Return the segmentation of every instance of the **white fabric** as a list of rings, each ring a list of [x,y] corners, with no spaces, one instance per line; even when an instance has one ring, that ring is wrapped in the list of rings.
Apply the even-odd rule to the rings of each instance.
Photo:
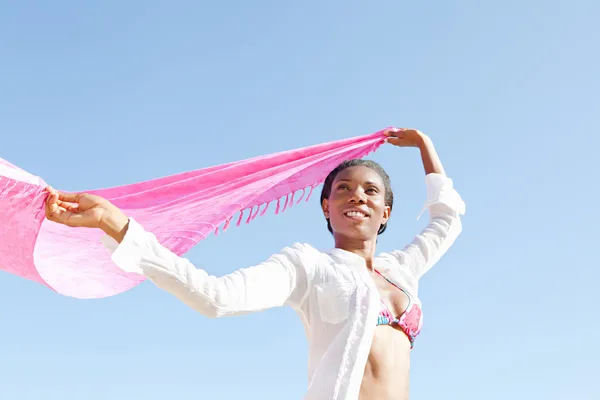
[[[135,220],[131,219],[129,229],[120,245],[109,237],[102,238],[115,263],[123,270],[143,274],[157,286],[170,293],[195,310],[208,317],[237,315],[287,305],[295,310],[304,324],[309,344],[308,374],[309,384],[305,399],[357,400],[380,306],[379,294],[363,259],[358,255],[339,249],[322,252],[309,245],[296,243],[256,266],[241,269],[221,277],[212,276],[191,264],[188,260],[177,256],[158,243],[154,235],[144,230]],[[389,279],[409,292],[418,303],[418,282],[420,277],[432,267],[454,242],[462,228],[459,215],[465,213],[465,206],[459,194],[454,190],[452,180],[440,174],[426,175],[427,194],[426,206],[429,210],[430,222],[412,242],[401,250],[379,254],[373,266]]]

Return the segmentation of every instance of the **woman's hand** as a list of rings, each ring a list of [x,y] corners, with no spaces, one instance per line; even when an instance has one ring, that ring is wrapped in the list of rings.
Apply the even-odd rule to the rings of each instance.
[[[385,129],[384,134],[388,137],[387,142],[396,146],[403,147],[421,147],[428,138],[425,134],[419,131],[414,129],[398,128]]]
[[[49,194],[46,201],[45,208],[45,213],[48,220],[62,224],[71,227],[78,227],[99,228],[119,242],[123,239],[128,223],[128,217],[119,209],[107,200],[99,196],[83,193],[65,193],[59,192],[49,186],[46,190]]]
[[[403,147],[416,147],[420,149],[421,157],[426,175],[434,173],[445,175],[445,172],[442,164],[430,138],[426,135],[418,130],[402,128],[391,128],[384,131],[384,135],[387,136],[387,142],[396,146]]]

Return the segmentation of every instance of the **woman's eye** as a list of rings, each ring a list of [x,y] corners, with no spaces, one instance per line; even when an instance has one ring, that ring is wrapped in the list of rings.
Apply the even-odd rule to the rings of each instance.
[[[374,194],[378,193],[377,189],[373,188],[368,188],[370,189],[367,189],[366,193]]]

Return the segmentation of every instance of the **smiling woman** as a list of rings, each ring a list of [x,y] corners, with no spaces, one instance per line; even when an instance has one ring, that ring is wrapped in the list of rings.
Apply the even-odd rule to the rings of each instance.
[[[332,171],[330,173],[325,180],[321,196],[321,202],[327,223],[328,230],[333,233],[330,218],[330,210],[329,212],[330,201],[338,200],[345,204],[343,211],[344,216],[348,217],[354,220],[359,221],[365,220],[371,216],[371,212],[367,209],[355,206],[348,206],[347,196],[353,196],[357,194],[357,190],[361,190],[366,196],[376,196],[377,199],[383,199],[385,207],[389,208],[386,215],[381,215],[381,223],[378,228],[377,235],[383,233],[387,226],[387,221],[391,212],[393,204],[393,192],[391,186],[390,178],[382,167],[374,161],[368,160],[354,159],[342,163]],[[360,186],[359,188],[355,188],[352,184]],[[383,196],[379,195],[383,192]]]
[[[160,244],[155,236],[104,198],[87,194],[64,194],[51,189],[46,204],[46,217],[51,220],[68,226],[75,216],[77,226],[100,227],[106,234],[104,242],[115,264],[125,271],[141,274],[197,311],[209,317],[239,315],[285,305],[293,308],[301,319],[309,338],[309,385],[305,399],[364,400],[406,400],[409,392],[410,351],[422,325],[421,309],[417,291],[419,278],[434,265],[453,243],[462,229],[460,217],[465,207],[460,195],[454,190],[452,180],[447,178],[430,139],[418,130],[386,130],[387,142],[400,147],[416,147],[420,149],[425,171],[430,222],[411,243],[393,252],[375,255],[377,236],[384,232],[392,212],[393,196],[389,177],[379,165],[371,161],[353,160],[343,163],[333,170],[326,179],[321,197],[321,206],[335,243],[334,249],[322,252],[307,244],[293,244],[257,266],[241,269],[221,277],[211,276]]]

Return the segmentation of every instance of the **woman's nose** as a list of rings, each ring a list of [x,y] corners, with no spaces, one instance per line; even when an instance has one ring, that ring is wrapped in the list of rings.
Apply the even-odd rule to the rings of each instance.
[[[358,189],[356,189],[351,193],[350,200],[351,203],[357,203],[364,204],[366,201],[365,194],[362,190]]]

